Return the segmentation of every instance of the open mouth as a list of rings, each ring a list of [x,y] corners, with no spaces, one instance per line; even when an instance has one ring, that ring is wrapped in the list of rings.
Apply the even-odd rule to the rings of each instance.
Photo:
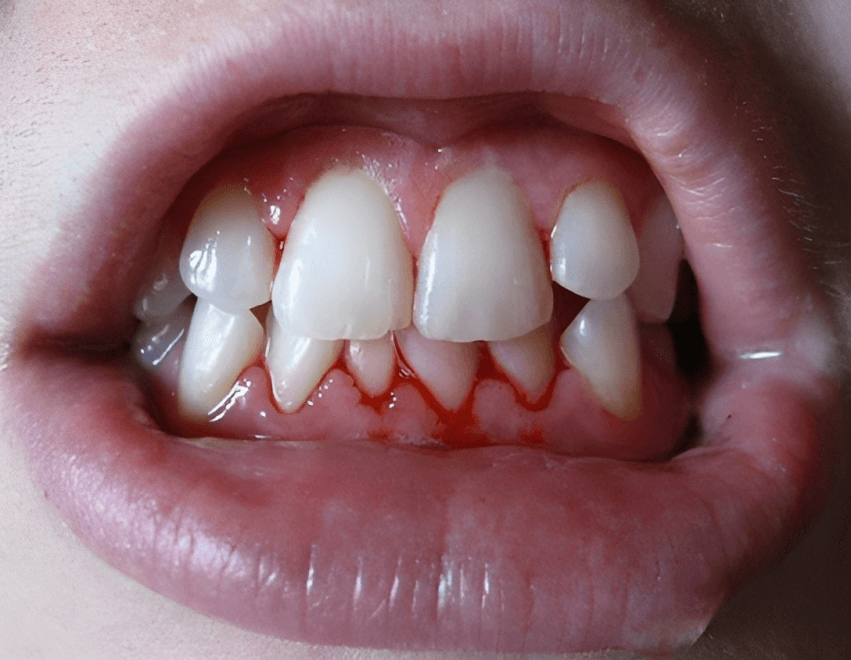
[[[412,649],[566,652],[607,648],[670,651],[695,640],[717,609],[817,512],[826,490],[838,423],[831,328],[795,242],[784,186],[798,178],[781,134],[752,138],[765,107],[734,115],[736,83],[715,81],[692,37],[631,9],[541,4],[537,12],[493,8],[474,18],[462,7],[410,27],[398,6],[324,16],[285,16],[244,44],[236,39],[186,66],[186,86],[142,113],[85,187],[92,194],[70,209],[28,321],[19,328],[9,368],[37,478],[80,537],[108,562],[151,588],[198,610],[265,633],[310,643]],[[685,257],[695,286],[677,286],[680,257]]]

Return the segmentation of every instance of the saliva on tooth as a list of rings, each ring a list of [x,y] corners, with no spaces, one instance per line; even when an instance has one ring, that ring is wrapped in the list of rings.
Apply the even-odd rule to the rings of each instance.
[[[379,403],[391,395],[395,378],[412,375],[444,411],[457,411],[468,405],[476,388],[478,370],[485,358],[516,391],[520,400],[537,405],[563,369],[579,372],[587,390],[602,408],[621,420],[635,419],[642,410],[642,377],[639,322],[664,323],[673,305],[683,245],[672,209],[663,195],[650,213],[638,238],[619,189],[607,180],[582,181],[563,197],[547,241],[535,221],[529,199],[506,171],[489,165],[456,178],[440,192],[422,248],[414,260],[397,211],[379,180],[358,168],[338,167],[326,171],[309,186],[291,224],[281,255],[263,219],[263,210],[252,193],[240,186],[215,187],[202,201],[188,229],[177,264],[160,258],[140,295],[138,349],[150,369],[152,328],[174,315],[188,315],[181,298],[191,293],[197,300],[183,343],[177,394],[181,414],[201,423],[221,402],[247,366],[260,363],[266,371],[276,406],[286,415],[299,412],[331,369],[344,369],[366,399]],[[589,300],[564,328],[555,327],[553,291],[559,287]],[[167,287],[153,285],[159,272],[173,273]]]

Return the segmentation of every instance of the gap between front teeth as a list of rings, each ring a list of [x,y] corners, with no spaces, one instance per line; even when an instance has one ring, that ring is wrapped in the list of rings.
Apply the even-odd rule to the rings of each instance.
[[[389,393],[397,368],[396,351],[445,410],[463,407],[474,386],[479,359],[479,341],[485,341],[494,364],[531,404],[540,400],[555,375],[552,278],[592,299],[559,338],[560,350],[604,408],[621,419],[633,419],[641,410],[639,351],[635,315],[623,292],[629,287],[641,315],[659,320],[670,311],[677,281],[669,273],[683,255],[675,219],[663,199],[646,222],[645,241],[652,244],[656,235],[665,246],[664,268],[646,269],[647,275],[639,280],[639,247],[619,191],[606,181],[583,183],[566,197],[551,236],[549,266],[524,193],[502,170],[485,167],[455,181],[442,193],[420,255],[414,292],[413,264],[393,205],[378,181],[360,170],[330,170],[311,185],[293,221],[273,285],[274,241],[262,222],[262,209],[246,189],[232,185],[212,191],[200,204],[185,239],[178,267],[184,283],[198,298],[183,352],[178,391],[181,412],[194,419],[202,419],[226,396],[241,371],[259,357],[265,334],[251,309],[273,300],[267,316],[265,361],[277,405],[286,413],[299,410],[341,354],[358,387],[372,399]],[[152,361],[158,347],[144,348],[169,321],[143,317],[137,339],[139,359]],[[140,297],[147,307],[169,307],[176,295],[149,284]],[[157,274],[175,266],[166,262],[154,264]]]

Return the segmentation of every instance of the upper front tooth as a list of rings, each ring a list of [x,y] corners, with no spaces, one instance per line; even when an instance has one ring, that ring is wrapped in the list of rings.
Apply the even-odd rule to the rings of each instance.
[[[618,190],[610,182],[594,181],[582,185],[569,194],[564,202],[551,235],[550,252],[552,279],[563,287],[583,297],[594,299],[612,299],[623,293],[636,277],[639,267],[639,253],[636,238],[630,222],[628,211]]]
[[[223,400],[244,368],[254,360],[262,348],[264,335],[262,326],[250,310],[243,310],[234,314],[225,311],[200,298],[196,303],[183,352],[178,387],[178,398],[180,410],[184,416],[201,421]]]
[[[676,298],[679,264],[683,257],[684,248],[682,234],[679,228],[675,214],[667,197],[663,195],[647,217],[638,243],[641,257],[641,265],[637,276],[627,293],[639,318],[644,321],[653,323],[664,322],[669,318]]]
[[[533,225],[530,207],[524,195],[505,172],[491,168],[477,171],[455,182],[445,190],[436,210],[433,224],[426,237],[420,258],[414,305],[414,323],[422,335],[428,338],[461,342],[480,340],[499,341],[521,336],[547,322],[552,315],[553,297],[542,245]]]
[[[563,333],[560,339],[561,350],[572,366],[580,372],[596,397],[605,409],[623,420],[631,420],[639,415],[641,408],[641,384],[639,343],[635,319],[630,305],[625,296],[621,295],[611,300],[590,300]]]
[[[237,186],[228,186],[213,191],[204,198],[193,219],[184,242],[180,260],[180,273],[188,288],[197,296],[214,304],[221,309],[235,313],[270,301],[270,289],[275,257],[275,242],[262,223],[261,208],[245,189]]]
[[[320,339],[377,339],[391,330],[405,327],[410,324],[412,299],[412,260],[404,241],[393,205],[377,181],[361,171],[332,171],[323,176],[311,186],[293,221],[273,289],[273,303],[277,317],[297,334]]]

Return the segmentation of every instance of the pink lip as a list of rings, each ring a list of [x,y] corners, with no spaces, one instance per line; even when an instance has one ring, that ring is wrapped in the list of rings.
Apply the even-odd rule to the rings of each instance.
[[[107,561],[148,586],[199,610],[259,631],[311,643],[398,648],[560,652],[605,648],[672,650],[695,639],[720,605],[753,573],[763,567],[820,508],[837,434],[837,387],[823,371],[801,328],[818,327],[819,303],[785,231],[787,211],[770,169],[785,145],[749,141],[751,124],[768,111],[755,104],[749,116],[732,121],[731,94],[722,92],[690,34],[674,32],[663,16],[648,17],[622,3],[542,2],[447,8],[447,16],[412,18],[401,3],[331,15],[317,2],[299,16],[269,16],[243,33],[237,29],[177,69],[167,92],[140,115],[102,167],[82,183],[92,194],[65,219],[63,241],[51,253],[55,266],[32,294],[40,301],[19,333],[9,387],[18,401],[20,434],[29,444],[37,479],[80,537]],[[151,423],[141,391],[119,358],[93,359],[48,347],[59,342],[115,346],[129,336],[131,300],[160,220],[188,178],[223,147],[237,139],[271,133],[288,125],[282,97],[328,91],[372,96],[434,99],[532,90],[548,94],[552,110],[637,146],[656,170],[681,218],[702,295],[705,331],[719,366],[705,391],[702,444],[663,464],[644,464],[556,456],[534,450],[504,447],[441,453],[367,446],[238,443],[227,448],[194,446],[163,433]],[[737,360],[746,351],[780,352],[776,360]],[[747,71],[730,85],[750,89]]]

